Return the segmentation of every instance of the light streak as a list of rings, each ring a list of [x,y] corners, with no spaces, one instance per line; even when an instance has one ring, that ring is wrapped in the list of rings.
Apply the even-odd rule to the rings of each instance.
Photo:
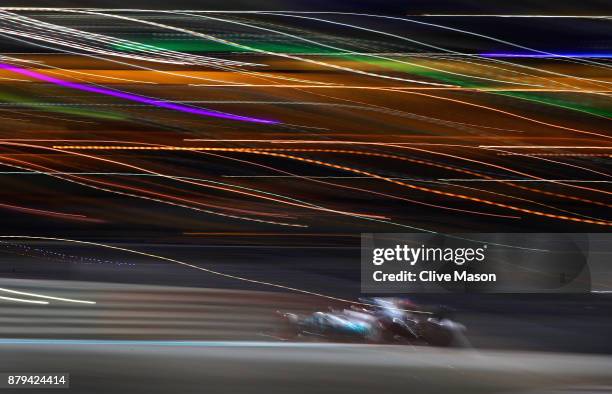
[[[603,115],[607,111],[607,102],[611,97],[610,82],[559,73],[550,70],[568,70],[565,64],[572,63],[572,67],[596,67],[603,70],[581,69],[584,73],[576,74],[588,77],[606,75],[612,65],[586,59],[559,58],[556,62],[522,62],[519,59],[507,61],[482,57],[478,53],[460,53],[437,47],[435,54],[432,49],[415,48],[415,44],[435,48],[427,42],[418,42],[406,33],[397,33],[412,26],[410,22],[428,29],[433,27],[455,36],[460,33],[469,35],[458,38],[478,39],[478,43],[485,38],[496,42],[495,45],[505,52],[506,45],[512,45],[511,51],[547,55],[547,53],[501,40],[452,27],[431,24],[425,17],[416,21],[404,18],[386,17],[381,15],[359,14],[359,13],[319,13],[335,15],[326,19],[302,17],[301,14],[320,14],[316,12],[267,11],[268,12],[246,11],[231,13],[237,18],[223,15],[218,12],[178,11],[177,10],[158,12],[153,10],[108,10],[106,14],[101,9],[16,8],[15,11],[28,10],[28,15],[42,15],[40,19],[46,18],[46,13],[71,21],[103,20],[113,22],[118,19],[122,25],[143,28],[146,31],[164,32],[169,38],[187,35],[186,41],[199,45],[203,40],[215,40],[216,33],[200,34],[199,32],[216,31],[218,25],[222,31],[236,27],[227,24],[241,24],[241,20],[253,25],[242,24],[241,32],[245,26],[266,31],[254,35],[267,42],[268,39],[276,40],[275,36],[282,35],[280,45],[310,48],[311,46],[300,43],[282,42],[284,37],[320,45],[319,40],[330,48],[336,48],[334,55],[343,56],[341,48],[355,48],[360,52],[350,51],[351,56],[360,55],[356,58],[334,59],[333,57],[313,57],[344,66],[346,64],[349,69],[330,71],[322,64],[303,64],[304,60],[299,56],[288,61],[271,56],[285,57],[272,51],[293,53],[291,48],[274,50],[275,44],[261,47],[270,51],[245,53],[242,49],[240,57],[260,60],[260,59],[273,59],[268,65],[273,71],[269,74],[210,64],[198,69],[195,58],[189,54],[163,52],[163,43],[158,54],[153,46],[136,47],[134,54],[153,61],[159,58],[184,63],[182,70],[174,73],[90,55],[85,49],[104,50],[104,44],[116,49],[115,45],[124,42],[111,36],[90,35],[85,31],[45,24],[42,19],[40,26],[35,25],[35,19],[12,15],[19,23],[18,29],[29,36],[26,40],[45,40],[45,43],[53,43],[47,47],[84,58],[87,57],[78,67],[84,70],[98,70],[98,72],[86,73],[78,70],[62,69],[46,63],[64,62],[63,56],[46,56],[43,53],[21,53],[19,56],[27,56],[40,61],[22,60],[0,55],[0,63],[20,65],[22,68],[76,83],[99,87],[95,83],[108,84],[107,74],[118,81],[139,83],[138,78],[151,79],[157,85],[149,88],[161,91],[177,85],[177,100],[156,98],[153,94],[147,98],[186,106],[202,106],[205,108],[210,104],[212,113],[215,109],[235,108],[220,105],[264,105],[284,116],[278,127],[261,129],[256,134],[241,125],[197,123],[201,119],[191,119],[167,111],[152,111],[146,103],[123,103],[117,100],[92,95],[95,102],[80,102],[76,105],[101,108],[106,105],[118,107],[129,114],[137,115],[109,124],[107,119],[88,123],[94,125],[72,134],[76,130],[64,128],[63,124],[43,123],[41,120],[27,117],[30,114],[19,114],[32,123],[19,125],[25,133],[51,133],[60,131],[65,138],[69,136],[87,137],[103,132],[131,139],[129,135],[142,131],[148,142],[159,142],[175,146],[177,136],[172,132],[186,132],[178,138],[186,136],[209,138],[213,147],[223,147],[222,142],[237,143],[229,146],[229,149],[244,146],[240,142],[256,142],[248,151],[219,150],[218,152],[240,152],[240,154],[215,154],[213,150],[193,151],[199,155],[163,155],[163,160],[157,155],[144,154],[129,155],[118,151],[99,155],[106,158],[125,157],[124,164],[149,162],[152,170],[161,168],[176,170],[177,175],[194,175],[197,170],[214,174],[213,177],[225,177],[216,171],[218,164],[227,174],[238,174],[238,177],[248,173],[277,175],[254,175],[253,177],[279,178],[278,181],[241,180],[235,183],[258,184],[277,192],[277,194],[200,178],[173,176],[174,171],[161,171],[161,176],[133,171],[134,177],[158,177],[161,178],[89,178],[88,175],[110,176],[116,164],[101,163],[62,152],[47,154],[48,152],[31,153],[32,149],[17,149],[15,153],[11,147],[6,154],[9,157],[31,157],[20,162],[24,170],[40,170],[39,173],[100,190],[141,198],[138,194],[151,195],[159,190],[165,193],[158,198],[144,199],[161,202],[162,199],[179,202],[173,198],[193,193],[199,197],[191,199],[196,201],[183,204],[172,204],[191,209],[199,200],[208,204],[209,200],[199,188],[177,183],[185,180],[226,186],[232,194],[237,189],[271,197],[278,196],[279,203],[289,200],[297,204],[292,207],[282,207],[276,212],[259,212],[253,207],[253,215],[278,215],[297,220],[297,214],[288,211],[302,204],[314,210],[315,204],[282,195],[282,190],[306,191],[308,197],[317,196],[318,198],[327,194],[316,194],[329,184],[324,193],[350,191],[352,197],[356,192],[371,193],[376,197],[408,201],[442,209],[453,209],[451,206],[446,207],[402,198],[412,192],[381,193],[375,187],[378,186],[382,192],[394,188],[377,182],[343,181],[338,183],[319,181],[323,179],[374,179],[369,173],[389,176],[387,179],[427,186],[423,181],[441,185],[434,187],[444,191],[458,191],[467,195],[483,197],[496,202],[514,204],[520,208],[537,208],[546,212],[567,214],[567,215],[605,221],[581,214],[604,211],[597,207],[597,210],[575,203],[565,205],[575,207],[575,213],[543,203],[566,204],[555,197],[608,207],[607,201],[593,201],[586,198],[598,199],[601,196],[591,197],[587,192],[603,193],[595,183],[606,185],[606,181],[582,180],[565,180],[554,176],[568,171],[564,176],[568,178],[579,178],[582,171],[585,178],[594,178],[596,173],[602,180],[610,176],[605,169],[607,155],[601,157],[598,149],[588,153],[556,153],[554,149],[565,149],[572,152],[570,147],[554,147],[566,141],[568,145],[602,145],[608,142],[601,138],[612,138],[601,119],[590,119],[581,114],[568,113],[566,120],[561,116],[572,104],[575,110],[586,109]],[[498,85],[471,84],[471,81],[454,80],[448,76],[432,74],[429,77],[437,79],[436,82],[458,83],[460,86],[401,86],[397,81],[377,81],[371,77],[375,75],[360,75],[349,70],[351,68],[370,71],[371,67],[390,67],[394,73],[420,71],[404,67],[394,67],[395,60],[404,60],[396,56],[403,56],[406,60],[492,79],[523,82],[537,88],[525,88],[500,89]],[[367,169],[369,175],[353,173],[355,176],[338,177],[335,170],[311,169],[318,176],[298,175],[281,170],[282,167],[271,163],[278,163],[278,158],[271,161],[242,154],[268,154],[276,151],[313,152],[312,157],[330,157],[326,164],[341,163],[340,160],[350,160],[358,164],[349,166]],[[35,94],[41,91],[40,101],[49,101],[50,105],[61,107],[83,97],[83,92],[60,94],[54,92],[53,85],[30,83],[9,85],[7,81],[1,85],[31,90]],[[355,145],[364,145],[366,153],[341,149],[308,150],[266,149],[257,147],[269,142],[273,144],[322,144],[313,148],[337,148],[331,144],[343,144],[342,141],[334,141],[337,138],[364,139],[379,142],[355,142]],[[212,200],[235,198],[227,207],[227,209],[248,207],[250,202],[224,192],[211,192]],[[191,78],[212,83],[200,86],[222,87],[222,89],[191,90],[182,78]],[[433,198],[415,191],[413,195],[431,202],[445,201],[449,205],[473,206],[455,201],[447,197],[434,196]],[[160,23],[165,18],[170,21],[177,20],[177,16],[190,21],[193,31]],[[318,138],[326,141],[317,142],[280,142],[280,140],[265,141],[268,138]],[[552,115],[543,107],[514,99],[549,101],[547,105],[557,104]],[[391,62],[373,63],[360,56],[396,57]],[[550,148],[513,148],[515,144],[550,143]],[[241,37],[239,43],[227,43],[236,47],[254,42],[252,46],[257,48],[261,41]],[[422,97],[394,97],[388,92],[414,94],[413,92],[433,93]],[[376,221],[367,225],[394,224],[385,220],[367,218],[349,214],[351,217]],[[509,92],[548,92],[548,93],[573,93],[554,95],[510,94]],[[455,101],[469,106],[465,107],[448,102],[436,102],[423,97],[436,98],[437,100],[462,99]],[[308,81],[291,76],[314,75],[321,78],[321,81]],[[59,46],[72,41],[79,45],[73,47],[74,51],[67,51]],[[411,108],[424,114],[423,116],[390,108]],[[286,109],[285,105],[311,105],[320,107]],[[567,160],[551,160],[538,156],[567,156]],[[528,199],[532,194],[525,191],[540,193],[550,197],[537,196],[536,202]],[[403,160],[416,164],[398,165],[386,159]],[[338,89],[329,95],[319,94],[321,88]],[[3,104],[2,111],[12,111],[16,103]],[[458,120],[477,119],[482,125],[458,122]],[[36,165],[39,163],[52,162],[54,170]],[[386,158],[384,160],[347,156],[345,154]],[[89,61],[91,58],[113,63],[108,71],[107,64]],[[345,21],[362,21],[361,26],[339,23]],[[471,179],[452,180],[449,175],[461,175]],[[542,65],[542,69],[522,66],[521,63]],[[87,143],[84,140],[66,140],[66,144]],[[476,187],[461,182],[487,182],[486,186],[475,184]],[[202,159],[201,166],[186,168],[199,159]],[[419,223],[421,216],[418,214],[408,220]],[[168,161],[180,160],[183,163],[173,167]],[[0,77],[11,76],[10,72],[0,70]],[[434,173],[437,179],[418,179]],[[393,213],[406,217],[402,209],[394,210]],[[478,212],[471,213],[508,217],[510,216]],[[366,98],[360,103],[353,99],[361,95]],[[356,201],[349,199],[338,204],[353,204]],[[127,141],[115,141],[112,144],[133,144]],[[252,222],[246,231],[257,231]],[[507,145],[478,145],[479,143],[498,143]],[[36,42],[24,41],[15,35],[18,41],[38,45]],[[295,178],[291,182],[283,182],[280,178]],[[515,222],[517,226],[529,226],[526,222]],[[207,23],[211,19],[222,23],[220,25]],[[373,30],[378,25],[389,32]],[[346,102],[362,104],[362,106],[348,106]],[[513,99],[501,98],[498,93],[513,97]],[[224,75],[215,80],[205,76]],[[442,113],[449,120],[435,118]],[[578,132],[580,134],[574,137],[566,131]],[[141,188],[130,188],[132,185],[148,185]],[[570,189],[567,195],[555,192]],[[581,152],[588,152],[588,147],[579,147]],[[234,223],[228,224],[227,232],[233,229]],[[250,171],[249,165],[263,171]],[[423,143],[401,142],[402,141],[427,141]],[[304,56],[316,56],[305,50]],[[339,205],[338,208],[347,208],[346,211],[358,211]],[[284,157],[291,160],[299,160],[299,157]],[[141,72],[133,69],[144,69],[152,72]],[[269,204],[269,202],[254,201],[257,204]],[[389,209],[380,210],[392,216]],[[419,49],[425,49],[426,53],[416,53]],[[34,110],[49,110],[40,106]],[[195,16],[206,15],[199,21]],[[483,211],[498,211],[497,209],[483,209]],[[298,168],[308,168],[307,165],[298,165]],[[525,156],[521,158],[497,156]],[[232,168],[224,168],[229,161]],[[467,218],[463,225],[471,225]],[[48,27],[54,29],[48,32],[43,31]],[[174,217],[175,223],[183,217]],[[194,227],[181,225],[180,229]],[[134,193],[121,193],[133,189]],[[547,152],[534,149],[551,149]],[[294,146],[295,148],[306,148],[307,146]],[[20,182],[22,179],[6,179]],[[416,146],[420,145],[427,149],[419,149]],[[356,31],[357,38],[350,35]],[[317,103],[313,96],[323,102]],[[401,178],[402,174],[413,176]],[[0,21],[0,26],[9,22]],[[29,82],[38,82],[28,77]],[[379,113],[368,113],[363,111],[374,111]],[[136,144],[147,145],[147,141]],[[523,214],[519,218],[528,220]],[[317,186],[312,189],[307,189],[311,185]],[[250,112],[263,115],[264,112]],[[123,176],[128,173],[114,173]],[[138,220],[152,220],[139,217]],[[32,116],[40,116],[33,111]],[[140,12],[132,15],[127,12]],[[508,178],[517,177],[520,181]],[[439,217],[434,220],[442,223]],[[345,222],[335,223],[344,226]],[[178,69],[176,66],[170,66],[172,69]],[[448,144],[434,142],[452,142]],[[75,199],[82,196],[70,196]],[[377,42],[380,46],[370,44]],[[360,188],[354,186],[368,185]],[[287,88],[292,90],[278,91]],[[282,147],[283,145],[277,145],[274,148]],[[331,35],[328,32],[338,32]]]
[[[0,63],[0,69],[3,69],[49,83],[68,88],[99,94],[110,96],[172,110],[196,115],[226,119],[240,121],[267,124],[277,124],[277,121],[248,117],[219,112],[215,112],[198,108],[157,100],[147,97],[89,85],[67,81],[51,77],[44,74],[4,63]]]
[[[612,183],[612,181],[600,180],[571,179],[511,179],[513,178],[507,179],[456,179],[450,178],[452,179],[438,179],[442,181],[459,182],[536,182],[565,182],[588,183]]]
[[[493,58],[586,58],[596,58],[607,59],[612,58],[612,54],[608,53],[603,53],[599,54],[595,53],[585,53],[555,54],[551,53],[547,54],[519,53],[482,53],[478,56]]]
[[[208,16],[185,13],[175,13],[181,15],[187,15],[230,23],[236,24],[259,30],[267,31],[301,41],[303,41],[326,48],[341,51],[343,55],[358,55],[358,53],[356,52],[314,41],[300,36],[262,27],[231,20]],[[365,56],[389,61],[394,63],[398,63],[436,71],[443,73],[471,78],[479,79],[509,84],[532,86],[541,86],[539,85],[524,84],[510,81],[499,80],[483,77],[458,73],[449,71],[411,62],[404,61],[370,53],[366,53]],[[270,52],[266,51],[265,53],[284,57],[287,55],[276,52]],[[424,82],[412,80],[410,82],[424,83]],[[303,61],[311,61],[308,59],[300,59]],[[453,85],[445,85],[449,87]]]
[[[359,238],[362,236],[358,234],[349,234],[327,233],[277,233],[255,232],[251,233],[243,232],[185,232],[182,234],[189,235],[195,235],[218,236],[251,236],[255,237],[260,236],[278,236],[285,237],[283,236],[316,237],[344,237]]]
[[[539,120],[496,108],[484,105],[477,104],[466,101],[428,94],[418,92],[395,90],[397,92],[407,94],[419,95],[436,99],[453,102],[484,109],[504,114],[513,117],[535,123],[559,129],[571,131],[582,134],[586,134],[608,139],[612,139],[612,136],[607,135],[560,125]],[[393,89],[389,89],[390,91],[394,91]]]
[[[499,214],[481,212],[464,209],[459,209],[441,205],[434,204],[389,194],[361,188],[335,183],[320,180],[321,177],[302,176],[257,163],[203,151],[194,151],[196,152],[241,162],[272,170],[279,173],[285,174],[290,177],[302,179],[308,181],[350,190],[354,190],[367,193],[417,204],[446,210],[457,211],[472,214],[517,219],[519,217]],[[381,220],[365,216],[354,216],[359,218],[374,221],[380,221],[380,222],[413,229],[413,230],[429,232],[429,230],[408,226],[394,222]],[[544,205],[537,203],[535,204]]]
[[[377,305],[367,303],[357,302],[350,300],[292,287],[270,282],[250,279],[205,268],[182,261],[154,254],[96,242],[78,240],[54,237],[15,235],[0,235],[0,238],[17,239],[25,239],[46,240],[63,242],[88,245],[117,250],[153,258],[170,262],[214,275],[227,278],[255,284],[278,288],[295,292],[347,303],[371,307],[381,307]],[[399,309],[403,311],[416,313],[431,314],[430,312],[415,310]],[[40,301],[31,301],[35,303],[45,303]]]
[[[602,149],[611,150],[612,146],[581,146],[547,145],[479,145],[480,148],[491,148],[514,149]]]
[[[433,179],[421,178],[393,177],[389,179],[424,182],[433,182],[437,181],[450,182],[531,182],[535,183],[542,182],[565,182],[588,183],[612,183],[612,181],[598,180],[557,179],[516,179],[512,178],[502,179],[485,179],[475,178],[471,179],[463,178],[439,178]],[[297,175],[223,175],[223,177],[230,178],[295,178]],[[370,179],[366,176],[308,176],[308,178],[321,179]],[[24,172],[0,172],[0,174],[5,174],[36,175],[36,173]]]
[[[574,157],[612,157],[612,153],[607,154],[601,153],[530,153],[526,154],[508,153],[498,153],[499,156],[529,156],[533,157],[542,156],[552,156],[550,157],[556,156],[563,157],[561,156]]]
[[[475,197],[462,194],[446,192],[425,187],[413,185],[390,178],[377,175],[373,173],[345,166],[333,164],[318,160],[314,160],[296,156],[272,152],[270,151],[275,149],[239,148],[219,148],[185,147],[115,146],[56,146],[55,149],[91,149],[95,150],[99,149],[106,150],[159,150],[182,151],[219,151],[240,152],[272,156],[310,163],[361,174],[376,179],[382,180],[409,188],[425,192],[452,197],[504,208],[516,211],[550,218],[594,224],[608,226],[612,226],[612,222],[598,220],[584,219],[559,215],[528,209]],[[307,149],[279,149],[277,150],[298,151],[310,151]]]
[[[355,151],[332,149],[298,149],[276,148],[233,148],[211,147],[188,147],[166,146],[95,146],[71,145],[69,146],[54,146],[54,149],[81,150],[140,150],[183,151],[226,151],[230,152],[277,151],[310,152],[346,153],[359,155],[385,157],[393,159],[413,162],[478,176],[485,178],[490,178],[477,172],[461,169],[456,167],[433,163],[428,161],[406,158],[401,156],[378,153]],[[510,185],[519,188],[548,195],[580,201],[592,204],[610,206],[599,202],[578,197],[529,188],[524,186],[507,183]],[[403,149],[411,149],[419,151],[457,158],[490,166],[506,170],[510,172],[525,176],[530,176],[527,174],[496,165],[447,154],[409,147],[398,146]],[[606,193],[600,190],[576,185],[568,185],[558,182],[560,185],[597,192]],[[388,143],[364,143],[369,144],[393,147],[399,147],[394,144]],[[348,144],[360,144],[359,142],[347,141]]]
[[[240,216],[204,209],[198,207],[170,201],[160,198],[150,197],[128,192],[120,191],[109,188],[108,186],[113,186],[123,188],[130,190],[147,192],[147,191],[123,185],[118,185],[111,183],[93,180],[76,176],[69,178],[64,178],[56,174],[48,168],[8,157],[0,156],[4,160],[20,163],[21,165],[3,162],[2,165],[36,172],[86,187],[111,193],[121,195],[147,200],[178,207],[220,216],[256,222],[273,224],[278,225],[294,227],[307,227],[306,225],[291,223],[279,222]],[[32,166],[46,170],[40,171],[23,166],[25,165]],[[105,185],[108,187],[103,187],[89,184],[84,181]],[[199,203],[197,204],[206,206],[206,204]],[[74,180],[73,178],[80,179],[81,181]],[[160,193],[151,193],[155,195]]]
[[[85,221],[87,222],[100,223],[105,221],[97,219],[86,217],[88,216],[77,214],[73,214],[44,210],[31,208],[13,205],[4,203],[0,203],[0,208],[14,210],[31,214],[38,215],[54,217],[71,220]]]
[[[313,160],[295,156],[270,152],[254,151],[245,151],[249,153],[254,153],[278,157],[282,157],[343,170],[362,174],[373,178],[382,180],[416,190],[462,199],[505,208],[516,211],[549,218],[565,220],[607,226],[612,226],[612,222],[596,220],[584,219],[553,214],[522,208],[507,204],[500,203],[480,198],[460,194],[441,191],[419,186],[407,184],[403,182],[380,176],[369,172],[347,167],[324,162],[317,160]]]
[[[203,34],[195,31],[157,23],[149,21],[110,14],[91,12],[93,11],[84,11],[71,9],[66,12],[78,12],[101,15],[116,18],[130,20],[135,22],[142,23],[159,27],[174,31],[178,31],[193,36],[203,38],[253,52],[274,56],[278,56],[307,63],[309,63],[331,68],[353,73],[385,79],[401,81],[434,86],[453,86],[451,85],[416,80],[396,77],[363,71],[330,63],[323,62],[312,59],[290,55],[285,53],[281,53],[268,51],[237,43],[206,34]],[[164,11],[160,10],[157,12],[198,17],[201,16],[187,13],[179,13],[172,11]],[[231,22],[222,19],[207,17],[205,18],[216,19],[226,22]],[[250,25],[237,22],[233,22],[251,27]]]
[[[313,204],[304,204],[261,195],[241,190],[237,190],[223,186],[219,186],[212,184],[204,184],[193,181],[185,177],[177,177],[148,170],[144,168],[124,163],[119,161],[102,158],[85,154],[64,151],[55,147],[50,148],[43,146],[6,142],[0,142],[0,144],[31,147],[62,152],[119,165],[142,171],[149,174],[177,181],[209,188],[216,189],[248,196],[252,197],[305,208],[358,217],[378,219],[388,219],[384,216],[358,213],[348,212],[321,207]],[[120,187],[176,200],[187,202],[193,204],[257,215],[266,216],[279,216],[277,215],[238,209],[233,207],[217,206],[194,201],[141,189],[121,185]],[[301,226],[279,222],[266,221],[250,218],[222,214],[217,212],[215,214],[249,220],[253,220],[275,224],[294,226]],[[116,186],[120,186],[99,181],[93,181],[93,182]],[[159,150],[160,146],[148,146],[153,150]],[[0,156],[0,158],[11,160],[16,160]],[[206,211],[212,214],[213,211]],[[240,188],[247,190],[247,188]]]
[[[22,295],[38,298],[48,299],[72,303],[92,304],[96,304],[96,302],[92,301],[79,300],[68,298],[50,296],[32,293],[13,290],[4,288],[0,288],[0,292],[1,291],[13,294]]]
[[[545,19],[547,18],[554,19],[558,18],[575,19],[605,19],[610,18],[610,16],[602,15],[562,15],[540,14],[434,14],[424,13],[426,14],[412,15],[413,16],[442,17],[482,17],[505,18],[541,18]]]
[[[27,17],[0,9],[0,19],[7,28],[0,29],[4,33],[53,43],[69,47],[113,56],[126,57],[139,60],[172,64],[191,65],[247,65],[256,66],[256,64],[251,64],[188,54],[117,38],[96,33],[88,32],[62,26]],[[128,54],[118,51],[111,51],[107,49],[109,44],[121,45],[130,47],[133,52]],[[146,54],[132,53],[136,51]]]
[[[17,302],[33,304],[41,304],[45,305],[50,303],[46,301],[31,300],[16,298],[10,297],[0,296],[0,300],[12,301]]]
[[[312,85],[308,84],[267,84],[235,83],[229,82],[226,84],[190,84],[187,86],[200,87],[249,88],[282,88],[293,89],[297,88],[320,89],[346,89],[369,90],[379,90],[386,89],[390,90],[423,91],[462,91],[485,92],[537,92],[560,93],[592,94],[607,93],[612,93],[611,89],[580,89],[576,88],[572,89],[567,88],[563,89],[559,88],[529,88],[473,87],[451,86],[446,87],[412,86],[393,86],[357,85],[340,85],[331,83],[323,85],[321,84]],[[205,103],[208,101],[192,101],[196,103],[199,102]],[[290,104],[293,102],[286,102],[285,103]],[[185,103],[190,101],[181,101]]]
[[[461,54],[458,52],[449,50],[422,42],[398,35],[344,23],[337,22],[325,19],[301,16],[298,14],[323,14],[346,15],[353,15],[392,20],[397,20],[434,27],[480,37],[499,42],[523,49],[529,50],[540,53],[547,53],[495,38],[464,30],[441,25],[404,18],[382,15],[361,13],[341,12],[308,12],[290,11],[286,13],[263,11],[253,11],[256,13],[298,18],[314,20],[321,22],[348,27],[375,33],[396,38],[439,50],[456,54]],[[501,60],[490,58],[490,59],[505,64],[537,71],[548,74],[574,78],[572,79],[608,84],[612,82],[589,79],[589,78],[576,77],[565,74],[555,72],[523,65],[505,62]],[[582,62],[600,65],[602,64],[586,60]]]

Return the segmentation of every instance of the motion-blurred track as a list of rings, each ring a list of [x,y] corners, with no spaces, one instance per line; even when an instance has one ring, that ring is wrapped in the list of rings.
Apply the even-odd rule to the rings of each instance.
[[[142,393],[165,393],[179,391],[183,393],[252,393],[256,392],[277,393],[330,393],[371,392],[404,393],[408,391],[427,393],[553,393],[557,392],[588,393],[608,392],[612,384],[612,360],[608,357],[527,353],[478,353],[471,351],[451,351],[391,346],[249,342],[204,342],[179,344],[173,343],[100,342],[63,343],[59,341],[38,341],[30,344],[0,341],[0,347],[3,357],[0,366],[3,370],[48,371],[51,365],[54,371],[71,371],[71,392],[88,393],[116,392],[118,386],[123,392]]]

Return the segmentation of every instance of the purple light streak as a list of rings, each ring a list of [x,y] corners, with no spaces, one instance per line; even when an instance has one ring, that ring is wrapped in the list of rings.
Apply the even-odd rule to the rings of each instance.
[[[233,120],[247,122],[267,124],[278,124],[278,121],[255,118],[231,114],[212,111],[154,99],[147,97],[84,84],[66,81],[61,79],[54,78],[47,75],[19,67],[3,63],[0,63],[0,69],[2,69],[16,73],[35,79],[68,88],[110,96],[172,110],[203,116],[213,117]]]
[[[529,53],[482,53],[478,56],[493,58],[596,58],[594,59],[600,58],[605,59],[612,58],[612,53],[572,53],[564,54],[542,53],[535,53],[537,54]]]

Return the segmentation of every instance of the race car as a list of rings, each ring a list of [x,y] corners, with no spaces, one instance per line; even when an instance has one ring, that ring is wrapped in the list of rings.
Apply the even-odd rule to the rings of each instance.
[[[347,310],[342,311],[316,312],[309,315],[300,315],[292,313],[284,313],[280,315],[283,320],[283,325],[282,336],[286,339],[309,338],[317,340],[323,339],[336,342],[376,342],[380,339],[381,326],[375,317],[370,314]]]
[[[326,312],[319,311],[306,315],[300,315],[293,313],[278,313],[282,321],[281,338],[287,340],[305,339],[338,342],[382,343],[400,343],[416,345],[425,345],[445,347],[465,347],[470,346],[465,336],[465,326],[453,320],[450,309],[443,307],[437,307],[432,310],[420,309],[414,304],[401,299],[374,298],[361,301],[358,305],[354,305],[347,309],[331,309]]]

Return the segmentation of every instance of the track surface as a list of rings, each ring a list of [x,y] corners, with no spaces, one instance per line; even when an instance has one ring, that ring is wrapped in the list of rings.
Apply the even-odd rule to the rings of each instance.
[[[71,375],[71,392],[86,393],[122,392],[131,393],[265,393],[300,393],[397,392],[442,393],[550,392],[559,389],[583,392],[612,385],[612,359],[605,357],[583,356],[566,356],[536,353],[485,353],[470,351],[451,351],[393,346],[276,343],[258,342],[202,342],[181,346],[169,343],[163,344],[101,342],[69,343],[43,341],[33,344],[0,344],[0,350],[3,355],[0,368],[6,371],[68,371]]]

